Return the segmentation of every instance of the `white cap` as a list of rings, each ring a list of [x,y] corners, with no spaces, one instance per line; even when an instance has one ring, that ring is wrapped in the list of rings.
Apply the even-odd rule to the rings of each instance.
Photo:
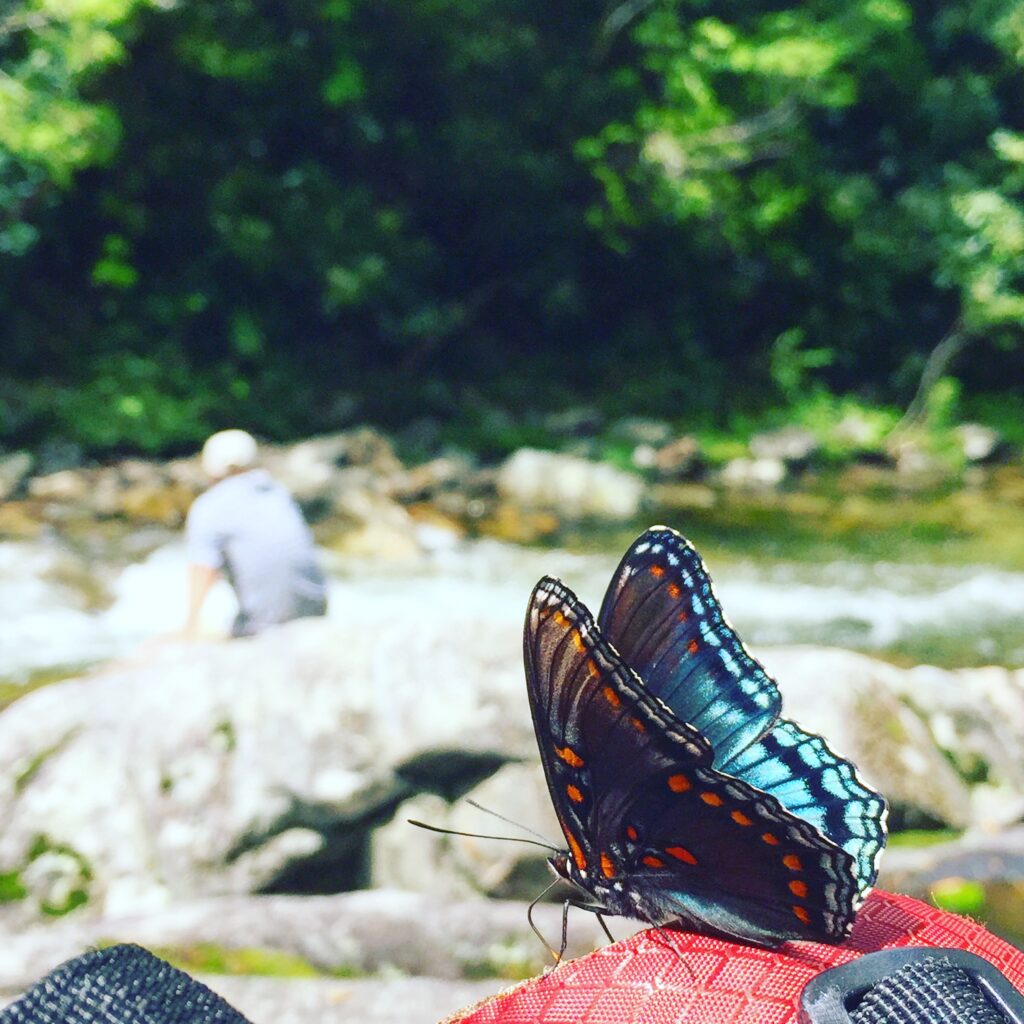
[[[201,457],[201,464],[205,473],[212,478],[219,479],[234,471],[248,469],[255,465],[257,457],[257,445],[255,440],[248,432],[238,429],[230,429],[214,433],[204,444]]]

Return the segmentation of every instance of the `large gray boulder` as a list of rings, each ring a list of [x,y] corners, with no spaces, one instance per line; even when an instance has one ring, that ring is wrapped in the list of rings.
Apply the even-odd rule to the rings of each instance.
[[[5,455],[0,455],[0,502],[5,501],[16,493],[30,473],[34,464],[33,456],[26,451],[18,451]]]
[[[921,716],[903,698],[909,688],[907,671],[863,655],[833,648],[794,647],[759,650],[757,654],[778,683],[784,699],[783,714],[807,729],[825,736],[832,748],[855,762],[868,783],[881,790],[911,825],[923,821],[963,827],[971,821],[971,795],[965,780],[957,775]],[[955,677],[955,673],[934,670],[944,677]]]
[[[297,622],[252,639],[163,649],[150,659],[34,691],[0,713],[0,872],[7,895],[0,917],[10,927],[74,909],[84,915],[164,907],[185,900],[255,891],[329,892],[376,883],[460,896],[481,892],[507,897],[533,897],[547,881],[546,850],[524,844],[459,839],[413,829],[406,816],[461,830],[516,835],[517,831],[458,801],[465,794],[562,845],[541,774],[522,674],[519,618],[485,617],[476,609],[456,607],[418,621],[338,618]],[[960,826],[1015,820],[1024,788],[1012,746],[1024,723],[1021,673],[898,669],[849,652],[811,648],[762,651],[784,694],[785,712],[851,758],[894,805],[896,821]],[[955,766],[982,758],[984,773],[958,773]]]
[[[434,617],[412,632],[404,621],[352,628],[333,620],[299,621],[251,640],[168,649],[153,660],[31,692],[0,714],[0,871],[23,898],[4,904],[7,915],[59,912],[81,903],[98,910],[161,905],[187,898],[272,887],[292,861],[311,861],[321,886],[359,884],[367,829],[414,792],[433,788],[451,798],[533,742],[518,658],[517,630],[466,619],[452,623]]]
[[[992,754],[1008,749],[994,738],[1024,737],[1024,721],[1009,720],[997,710],[1024,692],[1024,674],[988,669],[949,672],[932,668],[904,670],[851,651],[816,647],[776,647],[755,651],[782,690],[784,715],[825,736],[831,748],[855,762],[863,778],[889,798],[893,822],[901,827],[941,824],[961,828],[1011,822],[1021,816],[1022,785],[1018,787],[1013,774],[990,773],[986,784],[972,784],[953,765],[968,762],[968,752],[985,748],[984,725],[989,722]],[[420,795],[401,807],[394,820],[374,834],[374,883],[443,894],[457,899],[477,891],[500,897],[530,898],[546,885],[546,851],[522,844],[411,832],[406,818],[416,818],[453,830],[523,837],[525,832],[488,817],[466,803],[450,806],[434,797]],[[495,810],[558,846],[562,844],[535,749],[527,750],[524,763],[507,765],[471,791],[470,798]],[[959,695],[960,715],[936,737],[927,712],[929,693]],[[932,711],[941,715],[946,697],[939,696]],[[973,686],[973,679],[989,680],[987,689]]]
[[[570,455],[524,448],[514,453],[500,468],[497,480],[497,490],[502,499],[522,508],[537,508],[550,509],[567,519],[595,518],[622,521],[631,519],[638,514],[643,496],[644,486],[640,477],[605,463],[596,462]]]
[[[135,943],[154,950],[187,951],[207,946],[224,951],[251,949],[285,954],[326,975],[345,976],[401,975],[453,979],[487,976],[526,976],[540,971],[551,958],[529,925],[525,903],[484,899],[456,900],[409,892],[375,890],[323,896],[228,896],[183,902],[170,909],[89,917],[81,915],[5,934],[0,945],[0,991],[26,987],[60,963],[100,944]],[[601,928],[592,914],[574,911],[570,922],[568,954],[577,955],[603,943]],[[540,904],[533,911],[534,922],[549,942],[559,943],[562,907],[558,902]],[[615,933],[620,937],[639,929],[639,923],[617,922]]]

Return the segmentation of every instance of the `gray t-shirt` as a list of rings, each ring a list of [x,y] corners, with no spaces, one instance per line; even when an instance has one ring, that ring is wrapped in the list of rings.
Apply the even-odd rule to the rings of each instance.
[[[234,587],[240,609],[232,630],[235,635],[246,635],[295,618],[322,615],[326,609],[325,579],[317,561],[312,535],[296,503],[286,489],[262,469],[255,469],[223,479],[195,500],[189,512],[185,529],[189,561],[221,570]]]

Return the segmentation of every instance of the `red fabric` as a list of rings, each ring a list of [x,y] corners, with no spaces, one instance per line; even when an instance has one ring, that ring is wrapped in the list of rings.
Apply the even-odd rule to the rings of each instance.
[[[679,931],[651,929],[582,957],[451,1019],[451,1024],[730,1024],[796,1024],[799,998],[806,983],[819,972],[873,951],[898,946],[941,946],[962,948],[982,956],[999,968],[1017,988],[1024,991],[1024,954],[974,922],[905,896],[874,890],[859,913],[850,939],[839,947],[807,942],[788,942],[776,950],[764,950]]]

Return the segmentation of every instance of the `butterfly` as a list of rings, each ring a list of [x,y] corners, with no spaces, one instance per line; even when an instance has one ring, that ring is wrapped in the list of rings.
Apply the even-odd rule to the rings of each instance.
[[[624,555],[605,596],[597,621],[566,585],[548,576],[539,582],[530,598],[524,632],[524,658],[533,722],[550,795],[569,849],[550,858],[552,869],[589,897],[588,909],[639,919],[653,925],[671,924],[770,947],[790,938],[840,942],[849,934],[856,912],[877,875],[877,863],[886,838],[884,798],[861,781],[853,765],[831,751],[824,740],[782,717],[778,687],[726,622],[701,557],[681,535],[666,527],[652,527]]]

